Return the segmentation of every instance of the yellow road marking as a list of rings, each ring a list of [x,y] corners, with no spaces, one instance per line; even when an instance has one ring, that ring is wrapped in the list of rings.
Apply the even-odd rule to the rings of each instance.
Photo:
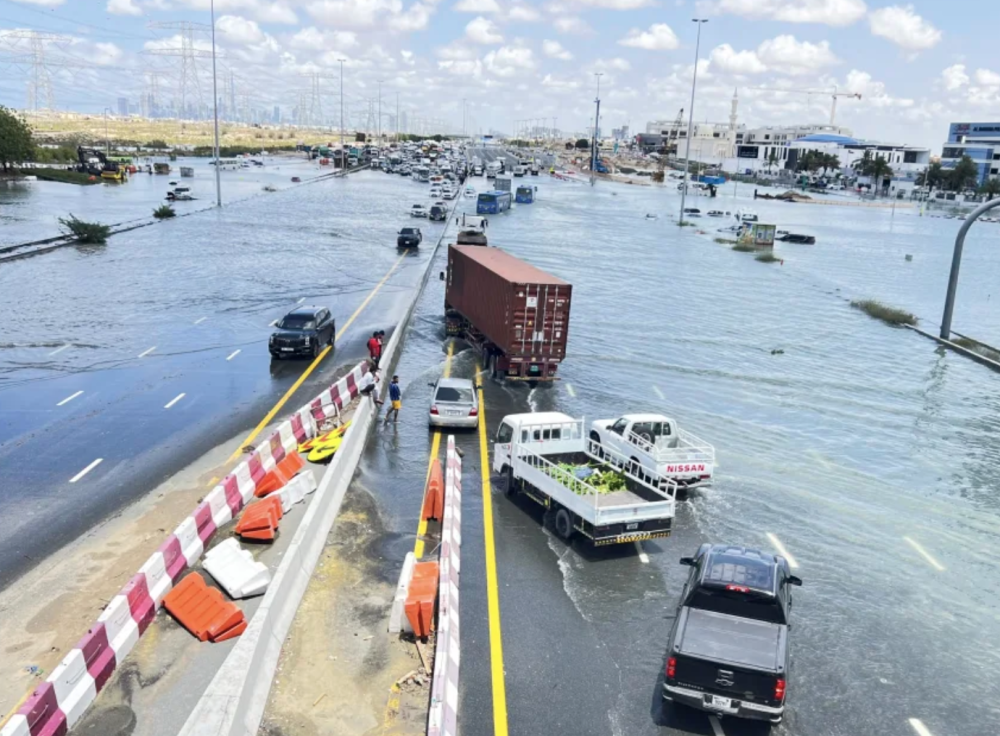
[[[508,736],[508,723],[500,616],[493,520],[490,468],[487,447],[487,436],[485,410],[485,401],[482,388],[479,388],[479,432],[481,463],[485,552],[492,686],[494,725],[494,736]]]
[[[0,727],[3,727],[16,713],[34,690],[34,688],[25,693],[7,714],[7,715],[0,719]]]
[[[427,484],[434,461],[438,458],[440,450],[441,434],[440,430],[435,430],[432,442],[428,467],[425,479],[425,496]],[[418,523],[417,538],[414,549],[414,555],[418,560],[422,558],[425,548],[424,537],[427,531],[427,521],[422,519]],[[451,362],[454,351],[454,341],[449,341],[448,350],[442,377],[450,378]],[[423,499],[421,505],[421,515],[422,517]]]
[[[333,346],[327,346],[305,370],[301,375],[254,429],[240,444],[227,461],[231,462],[242,454],[242,448],[251,443],[272,420],[277,413],[297,391],[304,382],[331,350]],[[348,328],[366,307],[371,300],[384,285],[407,254],[403,253],[397,260],[381,280],[373,289],[337,333],[335,337],[335,342],[341,339]]]

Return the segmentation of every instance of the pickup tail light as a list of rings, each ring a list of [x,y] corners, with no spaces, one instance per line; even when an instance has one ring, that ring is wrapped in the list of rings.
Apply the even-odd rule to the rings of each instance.
[[[732,591],[742,593],[749,593],[749,588],[745,586],[729,584],[724,588],[728,591]]]
[[[430,412],[431,415],[439,415],[439,411],[437,406],[436,405],[432,405]]]
[[[469,412],[469,416],[478,416],[478,408],[476,407],[472,407]]]
[[[774,700],[782,704],[785,696],[786,682],[783,678],[778,678],[775,683],[774,696]]]
[[[676,672],[676,657],[669,657],[667,661],[665,672],[667,678],[672,680],[675,676]]]

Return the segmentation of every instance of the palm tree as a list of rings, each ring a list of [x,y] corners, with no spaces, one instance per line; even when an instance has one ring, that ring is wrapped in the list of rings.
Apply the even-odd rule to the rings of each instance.
[[[885,179],[893,177],[893,171],[884,158],[880,156],[876,156],[871,163],[869,174],[873,181],[872,189],[877,195],[877,191],[882,189],[882,183]]]
[[[1000,196],[1000,179],[994,178],[988,178],[980,189],[980,193],[986,195],[988,200],[993,200]]]

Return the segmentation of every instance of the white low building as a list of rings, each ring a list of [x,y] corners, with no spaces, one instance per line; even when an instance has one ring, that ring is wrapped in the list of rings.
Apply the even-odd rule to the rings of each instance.
[[[737,133],[734,151],[723,165],[724,170],[734,173],[752,173],[761,171],[787,168],[787,163],[794,143],[815,136],[834,136],[840,138],[851,138],[852,134],[850,129],[838,126],[823,124],[806,124],[787,126],[769,126],[745,130],[743,134]]]

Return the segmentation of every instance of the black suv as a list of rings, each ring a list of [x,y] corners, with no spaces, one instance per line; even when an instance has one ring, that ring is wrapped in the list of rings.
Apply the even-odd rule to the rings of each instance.
[[[336,328],[334,319],[328,308],[310,306],[297,308],[288,314],[276,324],[276,330],[269,339],[269,351],[272,357],[277,359],[296,356],[317,356],[325,346],[333,344]]]
[[[422,241],[422,234],[419,228],[411,227],[404,227],[398,232],[397,243],[397,247],[418,247]]]

